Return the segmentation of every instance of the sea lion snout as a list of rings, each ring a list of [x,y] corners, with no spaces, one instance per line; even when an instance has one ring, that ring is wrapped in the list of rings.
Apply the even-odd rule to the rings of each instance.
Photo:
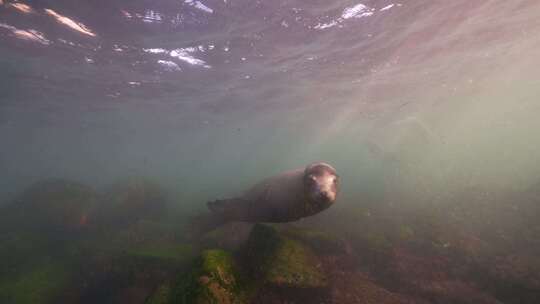
[[[318,188],[319,188],[316,195],[317,196],[316,200],[319,202],[324,203],[332,203],[335,201],[337,194],[337,190],[336,186],[334,186],[335,183],[332,177],[332,181],[322,183],[318,184]]]
[[[318,197],[319,195],[319,201],[326,203],[332,203],[334,200],[334,196],[332,192],[326,191],[320,191]]]
[[[305,185],[308,198],[315,203],[322,206],[328,206],[333,203],[336,199],[338,191],[338,177],[335,169],[326,163],[315,163],[306,167],[305,174]]]
[[[329,201],[331,196],[330,195],[328,191],[321,191],[320,194],[321,199],[325,201]]]

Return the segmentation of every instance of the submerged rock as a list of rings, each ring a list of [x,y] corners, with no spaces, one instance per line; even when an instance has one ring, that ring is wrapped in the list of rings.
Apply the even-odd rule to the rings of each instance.
[[[119,238],[113,234],[110,239],[99,238],[79,247],[82,252],[80,254],[86,256],[80,265],[82,275],[78,282],[85,282],[80,286],[82,298],[89,299],[86,303],[105,302],[109,301],[113,303],[142,303],[160,283],[171,280],[181,271],[185,270],[197,255],[191,245],[163,240],[136,242],[126,241],[123,236]],[[131,299],[121,301],[115,299]]]
[[[296,288],[322,288],[328,285],[327,279],[321,268],[321,263],[310,247],[301,242],[285,236],[281,234],[272,226],[257,224],[254,227],[250,235],[247,245],[246,253],[251,272],[256,278],[267,284],[273,285],[277,287]]]
[[[175,291],[171,294],[164,289],[156,291],[162,293],[161,297],[157,295],[151,297],[151,301],[161,301],[156,303],[207,304],[238,304],[245,303],[245,296],[240,288],[238,271],[237,270],[231,254],[222,250],[206,250],[202,254],[195,266],[190,273],[182,277],[175,285]],[[162,302],[163,297],[169,297],[169,302]]]
[[[127,255],[143,259],[150,259],[159,260],[165,262],[177,263],[181,263],[185,262],[190,259],[193,255],[193,250],[192,246],[186,244],[156,243],[150,243],[126,250]]]
[[[233,255],[220,249],[206,250],[193,268],[189,275],[183,277],[176,283],[163,285],[148,299],[147,303],[280,303],[287,301],[311,302],[316,299],[327,299],[329,282],[324,270],[323,263],[318,254],[329,254],[333,256],[337,253],[342,254],[346,253],[345,247],[340,240],[324,233],[305,229],[279,229],[269,225],[255,224],[246,242],[239,247],[237,263],[233,259]],[[223,239],[230,228],[214,231],[217,239]]]
[[[88,223],[90,216],[97,204],[99,196],[93,189],[76,182],[60,179],[48,179],[32,185],[16,198],[13,203],[1,209],[3,225],[11,229],[15,227],[34,231],[45,232],[53,232],[58,235],[64,232],[70,232],[85,227]]]
[[[148,286],[144,285],[135,285],[133,286],[127,287],[120,290],[113,299],[112,303],[119,303],[140,304],[144,304],[146,300],[151,292],[151,290]]]
[[[250,232],[253,225],[249,223],[237,222],[232,222],[223,225],[203,235],[200,241],[203,248],[218,248],[231,251],[238,251],[245,243],[249,237]]]
[[[1,263],[0,272],[0,279],[13,276],[19,273],[20,268],[37,259],[45,255],[49,255],[60,246],[56,246],[55,242],[52,242],[46,238],[36,233],[14,231],[0,234],[0,259]]]
[[[329,303],[366,304],[428,304],[429,302],[416,298],[411,298],[397,293],[391,292],[373,282],[367,275],[357,272],[350,273],[332,274]]]
[[[471,280],[461,277],[453,272],[454,267],[447,256],[437,255],[431,255],[420,252],[415,252],[407,248],[397,247],[393,249],[392,254],[388,263],[384,269],[380,269],[380,277],[382,282],[392,290],[406,294],[426,299],[436,299],[438,303],[442,303],[499,304],[500,302],[491,295],[477,287]]]
[[[170,282],[166,282],[162,284],[146,299],[145,304],[167,304],[171,303],[172,299],[173,290]]]
[[[66,265],[55,263],[49,261],[45,261],[11,276],[7,276],[0,278],[0,303],[35,304],[39,304],[60,303],[64,292],[68,289],[70,282],[70,274]]]
[[[135,177],[118,182],[113,185],[106,191],[100,211],[98,215],[98,219],[102,224],[118,226],[135,223],[140,220],[153,220],[161,218],[167,215],[167,197],[163,189],[157,184],[145,178]]]
[[[504,256],[498,256],[479,265],[478,265],[482,275],[479,281],[488,286],[499,298],[503,299],[505,303],[534,303],[540,299],[540,260],[537,255],[522,253],[514,253]]]
[[[346,255],[353,253],[349,244],[341,238],[326,232],[306,228],[291,227],[281,230],[281,232],[286,237],[297,240],[309,246],[315,252],[319,255],[347,254]]]

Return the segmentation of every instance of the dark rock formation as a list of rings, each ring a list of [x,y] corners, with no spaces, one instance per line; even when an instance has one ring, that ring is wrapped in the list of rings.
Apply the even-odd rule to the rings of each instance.
[[[91,188],[75,182],[59,179],[50,179],[33,184],[20,195],[10,204],[1,209],[1,221],[0,228],[5,229],[13,229],[33,231],[42,233],[50,233],[56,236],[63,236],[67,233],[76,231],[87,226],[98,202],[99,195]]]
[[[103,201],[97,219],[100,224],[108,226],[119,226],[132,224],[142,219],[149,220],[153,220],[164,217],[167,211],[167,196],[162,188],[157,184],[147,179],[138,177],[124,180],[116,183],[109,188],[104,195]]]

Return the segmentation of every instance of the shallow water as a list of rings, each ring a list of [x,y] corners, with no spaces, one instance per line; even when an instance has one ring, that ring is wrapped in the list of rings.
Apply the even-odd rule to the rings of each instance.
[[[400,218],[387,225],[408,225],[423,217],[432,219],[445,230],[463,228],[466,234],[486,242],[506,257],[538,254],[540,178],[539,95],[540,2],[528,0],[434,1],[256,1],[252,0],[150,1],[0,1],[0,205],[12,203],[31,184],[52,177],[76,181],[106,193],[111,184],[130,176],[145,176],[165,189],[179,218],[205,209],[205,201],[235,195],[261,178],[321,159],[334,165],[343,179],[338,204],[307,222],[308,226],[352,236],[369,224],[374,231],[387,229],[386,222],[368,218]],[[520,301],[512,290],[497,296],[501,302]],[[534,268],[536,261],[528,261],[515,267]],[[539,285],[525,285],[534,292]]]

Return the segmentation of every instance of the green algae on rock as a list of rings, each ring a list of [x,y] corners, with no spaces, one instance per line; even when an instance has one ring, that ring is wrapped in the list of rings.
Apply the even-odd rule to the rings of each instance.
[[[172,296],[171,303],[190,304],[240,304],[245,303],[244,295],[238,282],[238,273],[234,264],[232,255],[226,251],[213,249],[215,250],[205,250],[190,273],[181,278],[176,285],[175,291]]]
[[[254,226],[247,244],[247,254],[252,272],[257,278],[261,278],[265,283],[281,287],[310,288],[320,288],[327,286],[327,279],[320,267],[320,263],[315,255],[309,247],[299,241],[281,235],[273,226],[258,224]]]

